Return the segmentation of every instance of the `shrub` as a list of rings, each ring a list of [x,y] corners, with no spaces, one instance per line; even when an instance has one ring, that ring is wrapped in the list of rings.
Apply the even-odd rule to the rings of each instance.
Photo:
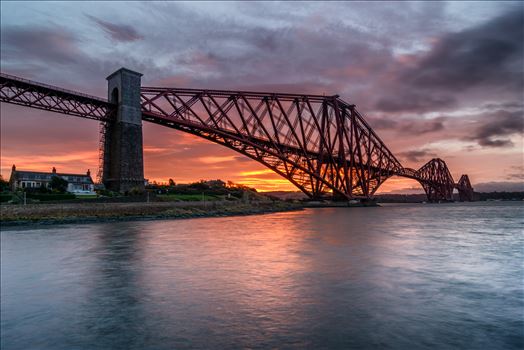
[[[97,194],[101,196],[108,197],[115,197],[116,195],[116,193],[108,190],[106,189],[100,189],[96,190]]]
[[[3,179],[3,178],[0,174],[0,191],[8,191],[9,189],[9,182]]]
[[[138,187],[134,187],[129,191],[129,195],[134,196],[138,195],[142,195],[144,192],[144,190],[143,190]]]
[[[50,188],[57,192],[62,193],[66,192],[68,184],[68,181],[58,176],[52,176],[50,183]]]
[[[28,193],[26,198],[35,199],[41,201],[67,200],[74,199],[77,197],[73,194],[66,193],[52,194],[46,194]]]
[[[10,194],[4,193],[0,193],[0,202],[6,202],[12,199],[13,196]]]

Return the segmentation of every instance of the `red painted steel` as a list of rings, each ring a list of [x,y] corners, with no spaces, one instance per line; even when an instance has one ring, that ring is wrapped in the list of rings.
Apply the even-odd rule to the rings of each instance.
[[[352,104],[348,103],[336,96],[307,95],[260,92],[141,87],[142,118],[147,121],[193,134],[230,148],[263,164],[288,180],[311,198],[321,198],[330,197],[343,200],[371,197],[383,182],[394,174],[415,179],[421,183],[428,196],[428,201],[441,201],[452,200],[453,188],[472,188],[464,183],[455,185],[445,162],[440,159],[433,159],[418,170],[404,168]],[[0,101],[97,120],[110,124],[115,114],[115,106],[103,99],[35,82],[0,73]]]
[[[400,163],[353,106],[334,96],[303,95],[253,92],[159,88],[142,87],[142,110],[144,120],[192,133],[235,150],[261,163],[287,179],[311,198],[319,198],[330,196],[340,199],[369,198],[386,179],[403,169]]]
[[[85,94],[45,84],[35,82],[7,74],[0,73],[0,101],[54,112],[102,121],[111,119],[114,107],[105,100]]]
[[[459,196],[459,200],[462,201],[473,201],[475,198],[473,187],[471,185],[468,175],[465,174],[461,176],[461,177],[456,185],[457,190],[458,188]]]

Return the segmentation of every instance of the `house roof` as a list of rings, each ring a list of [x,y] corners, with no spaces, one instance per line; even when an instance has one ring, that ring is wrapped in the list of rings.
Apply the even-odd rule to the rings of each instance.
[[[51,181],[52,176],[58,176],[66,180],[71,183],[77,183],[92,184],[94,183],[90,175],[84,174],[57,173],[47,172],[41,172],[20,170],[16,170],[11,173],[11,178],[15,177],[14,178],[19,181],[21,180],[36,181]]]

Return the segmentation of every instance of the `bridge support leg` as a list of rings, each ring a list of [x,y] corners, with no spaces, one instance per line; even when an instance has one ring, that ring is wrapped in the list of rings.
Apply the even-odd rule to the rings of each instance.
[[[424,189],[429,203],[452,202],[453,200],[453,187],[444,185],[436,185],[422,184]]]
[[[142,74],[122,68],[107,77],[108,85],[108,101],[117,104],[117,115],[115,121],[106,126],[104,144],[104,160],[102,181],[107,189],[123,193],[133,190],[144,191],[143,151],[142,130],[142,117],[140,99],[141,78]]]

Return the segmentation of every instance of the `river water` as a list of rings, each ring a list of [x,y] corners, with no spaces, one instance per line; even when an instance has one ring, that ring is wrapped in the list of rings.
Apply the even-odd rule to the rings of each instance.
[[[383,349],[522,349],[524,345],[524,205],[518,202],[493,202],[489,203],[425,205],[389,205],[379,208],[330,208],[252,216],[201,219],[123,222],[15,228],[3,227],[1,234],[1,349],[228,349],[240,348]]]

